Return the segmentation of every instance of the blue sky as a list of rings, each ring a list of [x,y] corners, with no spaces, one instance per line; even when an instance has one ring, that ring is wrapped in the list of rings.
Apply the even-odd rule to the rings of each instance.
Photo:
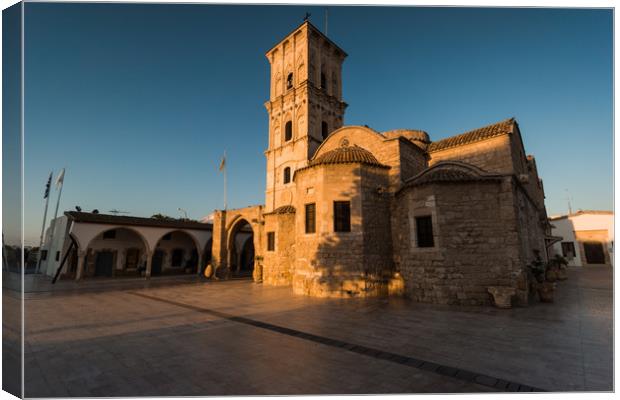
[[[229,208],[264,203],[265,161],[263,153],[267,145],[267,114],[263,104],[268,98],[268,62],[263,53],[301,23],[306,10],[317,27],[323,29],[323,7],[291,6],[261,6],[74,4],[27,3],[25,18],[25,166],[25,242],[37,243],[44,208],[43,188],[50,170],[67,169],[60,211],[79,205],[85,210],[123,210],[142,217],[159,212],[177,217],[179,206],[195,219],[223,206],[223,179],[217,168],[224,149],[228,155]],[[608,10],[379,7],[329,7],[329,36],[349,54],[343,69],[343,98],[349,105],[344,119],[347,125],[367,125],[380,131],[398,128],[424,129],[434,141],[514,116],[518,119],[528,154],[534,154],[545,185],[548,214],[567,212],[567,189],[574,209],[612,209],[612,12]],[[53,191],[51,206],[52,212],[57,194]]]

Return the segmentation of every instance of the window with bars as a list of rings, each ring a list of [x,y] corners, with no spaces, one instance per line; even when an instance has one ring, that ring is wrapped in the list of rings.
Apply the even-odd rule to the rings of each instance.
[[[305,207],[305,232],[308,233],[315,233],[316,231],[316,210],[315,203],[310,203],[312,204],[306,204]]]
[[[431,216],[421,216],[415,218],[416,222],[416,227],[417,243],[418,247],[434,247],[433,229]]]
[[[575,248],[574,246],[574,242],[561,242],[562,252],[564,257],[567,258],[574,258],[576,254]]]
[[[267,251],[274,251],[275,249],[275,232],[268,232],[267,235]]]
[[[350,201],[334,201],[334,232],[351,232],[350,215]]]

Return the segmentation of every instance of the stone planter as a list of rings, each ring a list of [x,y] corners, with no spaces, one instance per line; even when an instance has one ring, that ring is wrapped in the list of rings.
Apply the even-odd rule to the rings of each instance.
[[[404,296],[405,292],[405,283],[402,277],[398,271],[393,276],[388,282],[388,296]]]
[[[557,270],[555,269],[547,269],[546,273],[545,274],[546,281],[551,282],[555,282],[557,279]]]
[[[538,290],[539,298],[541,302],[549,303],[553,303],[554,301],[555,283],[551,282],[544,282],[538,286]]]
[[[559,269],[556,274],[557,274],[557,279],[561,281],[566,280],[568,277],[567,270],[565,269]]]
[[[486,290],[493,296],[494,303],[496,307],[504,309],[511,308],[512,306],[512,298],[516,293],[516,289],[512,287],[503,287],[490,287]]]
[[[213,266],[210,264],[208,264],[203,274],[205,278],[210,279],[213,275]]]

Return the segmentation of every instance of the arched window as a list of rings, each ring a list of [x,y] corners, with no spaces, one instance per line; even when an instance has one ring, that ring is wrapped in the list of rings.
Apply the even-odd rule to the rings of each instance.
[[[293,86],[293,74],[292,72],[288,74],[287,79],[287,89],[291,89]]]
[[[320,80],[321,88],[324,90],[328,89],[327,88],[327,83],[326,76],[324,72],[321,72]]]
[[[326,121],[322,121],[321,126],[322,138],[325,139],[326,139],[329,133],[328,129],[328,125]]]
[[[283,183],[286,184],[290,182],[291,176],[291,172],[290,167],[285,167],[284,170]]]
[[[285,141],[288,141],[292,139],[292,121],[287,121],[285,125]]]

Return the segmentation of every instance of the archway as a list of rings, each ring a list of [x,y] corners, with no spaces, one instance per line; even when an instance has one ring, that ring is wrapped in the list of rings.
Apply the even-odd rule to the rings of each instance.
[[[84,264],[84,277],[120,277],[127,276],[132,277],[141,276],[146,266],[147,249],[144,237],[134,230],[122,227],[116,227],[101,232],[91,240],[86,249],[86,254]],[[69,261],[68,270],[69,274],[74,273],[78,263],[76,250]]]
[[[194,238],[186,232],[177,230],[166,233],[160,238],[153,252],[151,267],[151,276],[190,274],[196,274],[200,257],[199,249]]]
[[[241,218],[234,223],[230,232],[228,240],[228,253],[227,258],[230,274],[234,277],[245,277],[252,276],[254,265],[254,258],[255,254],[254,243],[254,233],[250,223],[246,220]]]

